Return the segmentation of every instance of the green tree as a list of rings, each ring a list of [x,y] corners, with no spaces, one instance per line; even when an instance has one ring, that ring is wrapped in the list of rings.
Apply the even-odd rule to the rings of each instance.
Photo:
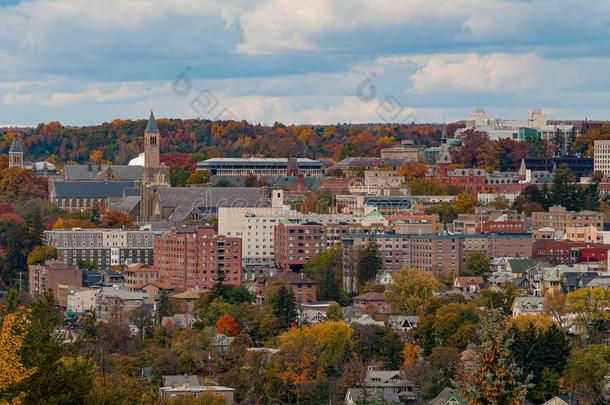
[[[317,299],[323,301],[340,301],[342,298],[341,282],[342,278],[342,270],[341,253],[337,248],[331,248],[311,258],[305,266],[304,271],[307,276],[318,282]]]
[[[326,319],[330,321],[340,321],[344,320],[343,311],[340,305],[336,304],[337,303],[333,303],[328,306],[328,308],[326,314]]]
[[[487,276],[491,269],[491,259],[483,253],[478,251],[473,251],[468,257],[466,263],[466,268],[463,274],[467,276],[478,276],[487,277]]]
[[[170,171],[170,183],[172,187],[183,187],[187,185],[187,182],[190,177],[190,173],[187,170],[179,168],[177,168]]]
[[[169,316],[171,308],[169,300],[169,296],[168,292],[164,288],[161,292],[157,310],[157,322],[160,324],[164,316],[165,317]]]
[[[523,402],[529,387],[528,378],[523,378],[521,369],[514,362],[510,348],[513,342],[507,329],[505,320],[498,311],[492,311],[483,318],[477,334],[478,338],[476,343],[470,343],[469,350],[472,355],[472,360],[467,361],[459,382],[462,394],[473,403],[486,404],[519,404]]]
[[[511,345],[511,350],[517,366],[521,368],[524,374],[531,376],[532,389],[528,393],[528,398],[535,403],[541,403],[559,394],[559,378],[563,372],[570,354],[569,342],[563,332],[555,324],[546,329],[538,329],[532,321],[523,329],[513,326],[510,331],[514,339]]]
[[[382,268],[382,261],[380,252],[376,242],[372,239],[370,239],[368,245],[361,251],[357,268],[358,271],[357,276],[358,286],[363,287],[368,281],[374,281],[377,275]]]
[[[389,287],[384,297],[389,304],[394,314],[417,315],[421,315],[425,313],[430,304],[434,299],[434,292],[438,290],[441,286],[438,280],[430,273],[424,270],[411,268],[402,270],[397,274],[393,275],[393,282]]]
[[[583,348],[578,348],[574,350],[567,364],[564,374],[564,378],[568,389],[572,394],[576,403],[591,404],[607,404],[608,397],[604,398],[604,392],[606,383],[605,379],[610,371],[610,348],[600,345],[591,345]]]
[[[287,329],[297,321],[297,309],[292,287],[286,283],[281,281],[275,281],[265,290],[265,302],[279,321],[279,325],[281,329]]]

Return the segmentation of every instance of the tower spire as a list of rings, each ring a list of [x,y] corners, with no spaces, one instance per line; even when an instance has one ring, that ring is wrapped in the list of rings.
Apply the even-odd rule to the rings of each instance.
[[[159,133],[159,131],[152,109],[150,115],[145,131],[145,132],[150,133]]]

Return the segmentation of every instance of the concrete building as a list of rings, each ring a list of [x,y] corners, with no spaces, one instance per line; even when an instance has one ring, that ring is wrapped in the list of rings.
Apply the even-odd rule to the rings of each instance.
[[[108,270],[113,266],[120,266],[130,263],[140,263],[148,265],[153,265],[153,254],[154,232],[149,230],[127,229],[90,229],[75,228],[71,229],[55,229],[44,232],[46,245],[55,247],[57,251],[57,259],[67,264],[77,265],[82,261],[94,262],[100,270]]]
[[[217,283],[221,274],[227,284],[236,285],[242,285],[242,240],[237,237],[228,237],[214,234],[213,226],[183,226],[174,228],[169,232],[155,236],[155,268],[158,273],[159,280],[167,280],[176,291],[183,291],[196,288],[203,290],[207,290]]]
[[[95,307],[97,320],[106,322],[114,318],[122,322],[129,313],[145,304],[147,296],[146,293],[138,292],[133,292],[117,287],[103,287],[95,292]]]
[[[547,228],[552,228],[557,231],[558,230],[564,231],[569,227],[581,227],[592,226],[596,227],[598,231],[603,231],[603,214],[595,211],[579,211],[581,212],[567,211],[563,206],[554,206],[549,208],[548,212],[532,212],[532,229]]]
[[[321,162],[306,158],[212,158],[197,163],[197,170],[209,170],[213,176],[240,176],[256,175],[257,177],[264,176],[287,176],[299,174],[306,176],[312,176],[319,177],[323,175],[323,167]]]
[[[74,313],[89,313],[93,312],[96,308],[96,294],[98,293],[98,289],[92,288],[84,288],[82,289],[77,289],[71,292],[67,296],[67,311]]]
[[[403,140],[400,146],[396,146],[385,148],[380,149],[380,157],[383,159],[399,159],[407,161],[415,162],[419,162],[424,159],[423,148],[415,146],[412,140]]]
[[[610,140],[594,140],[594,171],[600,171],[606,176],[610,175]]]
[[[42,265],[32,265],[28,266],[29,289],[30,296],[35,296],[51,289],[56,300],[59,300],[59,285],[82,286],[82,275],[79,266],[70,265],[61,261],[49,260]]]

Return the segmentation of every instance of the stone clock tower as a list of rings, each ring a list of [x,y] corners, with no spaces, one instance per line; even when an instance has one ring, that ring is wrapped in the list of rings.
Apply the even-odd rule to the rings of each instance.
[[[152,110],[144,134],[144,165],[141,186],[140,217],[140,221],[146,222],[159,220],[162,212],[156,212],[160,209],[154,207],[159,205],[155,203],[156,195],[159,188],[170,187],[170,168],[160,163],[160,134]]]

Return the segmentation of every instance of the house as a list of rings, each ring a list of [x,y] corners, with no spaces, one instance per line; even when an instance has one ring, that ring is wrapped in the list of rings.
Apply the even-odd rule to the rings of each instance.
[[[227,352],[231,344],[235,338],[236,337],[229,337],[225,335],[220,333],[216,333],[213,340],[213,344],[217,352],[223,354]]]
[[[232,388],[214,385],[201,385],[197,376],[190,375],[163,376],[163,386],[159,388],[159,396],[163,398],[196,397],[205,393],[211,393],[223,398],[227,405],[234,405],[234,394],[235,390]]]
[[[556,396],[543,403],[542,405],[569,405],[569,402],[557,396]]]
[[[561,276],[561,290],[566,293],[571,292],[584,287],[588,284],[594,279],[598,277],[598,272],[564,272]]]
[[[158,303],[164,290],[168,294],[174,291],[173,287],[171,285],[168,281],[164,280],[157,281],[149,282],[143,285],[133,288],[134,290],[139,291],[145,292],[148,296],[147,303],[152,304]]]
[[[462,397],[461,397],[456,389],[448,387],[445,387],[435,398],[428,402],[428,405],[467,405],[467,401]]]
[[[349,388],[345,398],[345,403],[354,405],[360,403],[374,401],[378,400],[388,404],[402,404],[405,402],[415,400],[415,391],[414,384],[404,377],[400,370],[378,370],[373,367],[369,367],[366,374],[362,387]]]
[[[535,296],[529,296],[525,297],[516,297],[513,302],[512,309],[511,307],[513,317],[517,317],[521,315],[528,314],[536,314],[542,312],[544,308],[544,298]]]
[[[365,308],[371,306],[375,307],[377,311],[381,313],[385,313],[389,312],[388,306],[384,300],[384,294],[380,292],[369,292],[353,297],[353,303],[354,307]]]
[[[194,290],[186,290],[186,291],[176,294],[170,296],[170,302],[174,305],[181,307],[181,311],[190,313],[194,312],[196,303],[200,296],[204,294],[204,291]]]
[[[371,316],[367,314],[364,314],[360,316],[360,317],[347,319],[346,322],[350,325],[354,325],[354,324],[366,326],[379,326],[384,327],[385,325],[383,321],[378,321],[374,320]]]
[[[463,292],[475,294],[479,293],[484,286],[484,281],[482,277],[478,276],[461,276],[455,278],[454,283],[454,288],[455,288]]]
[[[188,312],[185,314],[177,314],[170,316],[163,317],[161,324],[165,327],[169,327],[173,326],[182,329],[192,329],[194,324],[200,320]]]
[[[506,269],[507,271],[512,273],[516,277],[527,277],[529,274],[529,270],[536,265],[537,261],[533,259],[521,258],[516,258],[507,260]]]
[[[419,316],[403,316],[391,315],[388,319],[388,326],[394,330],[398,332],[406,332],[415,329],[419,323]]]
[[[300,324],[306,324],[311,325],[324,322],[326,319],[326,313],[319,310],[304,310],[300,312]]]
[[[488,289],[492,290],[497,292],[502,291],[505,285],[513,282],[513,277],[511,273],[505,272],[495,272],[489,276],[487,281],[488,285]]]

